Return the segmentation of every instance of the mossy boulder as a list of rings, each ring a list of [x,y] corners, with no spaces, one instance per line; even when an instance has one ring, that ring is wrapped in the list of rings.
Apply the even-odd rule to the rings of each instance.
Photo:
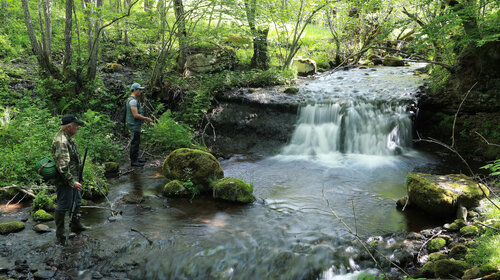
[[[463,276],[468,267],[466,262],[464,261],[456,260],[442,259],[444,260],[439,260],[435,262],[435,277],[445,278],[446,279],[450,278],[450,275],[461,278]]]
[[[459,204],[467,208],[472,208],[478,205],[480,200],[485,197],[484,193],[489,196],[489,191],[484,185],[476,183],[469,177],[461,174],[441,175],[436,175],[419,173],[417,174],[409,174],[406,179],[407,190],[410,202],[425,211],[433,215],[448,217],[456,214]]]
[[[43,209],[39,209],[34,213],[32,215],[33,220],[38,221],[50,221],[54,219],[52,215],[48,213],[44,210]]]
[[[392,56],[385,56],[382,61],[382,64],[385,66],[403,66],[405,65],[404,61],[400,58]]]
[[[433,262],[434,262],[441,259],[445,259],[448,257],[444,254],[439,252],[434,252],[430,254],[429,253],[428,260],[428,261]]]
[[[102,71],[108,73],[113,73],[120,72],[122,71],[124,67],[120,64],[115,62],[110,62],[112,63],[108,63],[103,67]]]
[[[192,195],[192,192],[186,188],[182,182],[178,180],[172,180],[164,186],[163,191],[163,195],[167,197],[177,197],[188,196]]]
[[[21,231],[22,230],[25,228],[25,224],[22,222],[17,221],[13,221],[13,222],[0,223],[0,234],[7,234]]]
[[[434,277],[435,273],[435,262],[429,261],[425,263],[420,272],[421,276],[426,277]]]
[[[116,162],[104,162],[103,164],[105,171],[105,173],[118,173],[119,171],[119,164]]]
[[[464,236],[469,237],[475,236],[479,234],[479,230],[476,226],[472,225],[468,225],[468,226],[463,227],[460,229],[460,233]]]
[[[297,94],[299,91],[299,89],[295,87],[289,87],[285,89],[284,92],[285,93],[293,95]]]
[[[317,69],[316,63],[314,60],[307,58],[295,58],[297,59],[293,59],[292,66],[296,68],[297,70],[297,74],[300,76],[306,76],[311,75],[316,73]]]
[[[468,251],[468,249],[466,246],[462,245],[456,245],[451,249],[449,253],[449,257],[454,259],[457,260],[465,260],[465,257]]]
[[[194,76],[198,74],[205,73],[210,73],[219,72],[223,70],[228,70],[233,69],[238,62],[238,58],[235,50],[231,47],[222,47],[218,48],[206,47],[201,48],[196,48],[191,50],[191,54],[187,58],[185,69],[185,76]]]
[[[234,178],[230,177],[226,177],[217,181],[214,185],[213,189],[214,198],[219,199],[235,202],[246,203],[254,202],[255,198],[253,195],[253,186],[239,179]]]
[[[174,150],[165,160],[160,171],[167,179],[184,181],[191,180],[200,193],[209,193],[211,190],[211,183],[224,177],[224,174],[219,162],[217,160],[212,154],[203,151],[186,148]]]
[[[446,240],[442,238],[436,238],[431,240],[430,240],[427,246],[427,248],[430,252],[434,252],[439,250],[446,246]]]

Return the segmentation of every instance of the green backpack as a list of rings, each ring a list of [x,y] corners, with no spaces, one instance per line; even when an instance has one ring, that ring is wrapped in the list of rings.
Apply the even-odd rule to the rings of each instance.
[[[48,156],[45,156],[44,158],[35,164],[35,168],[38,174],[40,175],[46,180],[52,179],[57,177],[58,173],[54,160]]]

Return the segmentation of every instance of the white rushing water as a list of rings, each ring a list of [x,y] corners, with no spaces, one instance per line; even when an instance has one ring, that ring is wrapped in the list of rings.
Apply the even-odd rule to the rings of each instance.
[[[295,130],[288,144],[281,150],[281,155],[288,156],[310,156],[321,157],[326,155],[335,156],[335,154],[355,154],[389,156],[403,154],[411,152],[413,133],[410,106],[413,106],[414,96],[422,80],[411,73],[422,64],[417,66],[396,69],[388,67],[358,71],[342,71],[320,77],[303,85],[301,91],[308,104],[300,108]]]

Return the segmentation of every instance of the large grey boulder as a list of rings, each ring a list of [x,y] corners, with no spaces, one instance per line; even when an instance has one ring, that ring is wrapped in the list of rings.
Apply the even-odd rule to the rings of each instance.
[[[219,72],[223,70],[232,69],[238,62],[237,58],[236,53],[233,48],[227,47],[224,47],[216,49],[203,49],[193,50],[191,54],[187,58],[185,69],[185,76],[194,76],[198,74]]]

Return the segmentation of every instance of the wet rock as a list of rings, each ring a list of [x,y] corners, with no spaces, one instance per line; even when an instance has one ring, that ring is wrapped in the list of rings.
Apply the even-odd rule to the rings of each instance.
[[[211,191],[210,183],[216,180],[224,177],[224,173],[219,163],[213,155],[204,151],[185,148],[174,150],[165,160],[160,171],[167,178],[174,180],[185,180],[189,178],[197,189],[202,193],[207,193]]]
[[[253,186],[239,179],[234,178],[230,177],[226,177],[216,181],[213,187],[214,189],[213,193],[215,198],[234,202],[247,203],[253,202],[256,199],[253,195]]]
[[[14,221],[12,222],[0,223],[0,234],[7,234],[21,231],[22,230],[25,228],[25,224],[22,222]]]
[[[403,60],[397,57],[391,56],[385,56],[382,61],[382,64],[385,66],[404,66],[405,64]]]
[[[33,220],[38,221],[44,222],[45,221],[50,221],[54,219],[54,217],[50,214],[45,211],[46,210],[40,209],[33,213],[32,216]]]
[[[163,195],[167,197],[175,197],[190,196],[193,194],[192,191],[188,190],[184,184],[181,181],[177,180],[172,180],[164,186],[163,191]]]
[[[481,278],[481,277],[478,265],[473,267],[465,271],[463,276],[462,279],[476,279]]]
[[[310,75],[315,74],[317,70],[316,63],[314,60],[307,58],[296,58],[298,59],[293,59],[292,66],[296,68],[297,70],[297,74],[300,76],[306,76]]]
[[[408,196],[406,196],[397,200],[396,204],[399,210],[400,209],[401,209],[411,206],[411,204],[409,200]]]
[[[425,238],[422,236],[423,235],[415,232],[410,232],[407,236],[408,239],[413,240],[419,240]]]
[[[95,270],[92,274],[92,279],[101,279],[103,278],[102,274],[96,271]]]
[[[379,65],[383,64],[383,58],[377,55],[373,54],[372,54],[370,55],[369,55],[368,59],[375,65]]]
[[[119,171],[119,164],[115,162],[104,162],[103,164],[105,171],[105,173],[109,174],[118,173]]]
[[[29,265],[27,264],[27,260],[16,260],[14,264],[15,264],[15,268],[14,269],[18,272],[27,272],[29,269]]]
[[[428,242],[427,248],[430,252],[434,252],[439,250],[445,247],[446,243],[446,240],[442,238],[435,238]]]
[[[295,87],[288,87],[290,88],[286,88],[284,91],[284,93],[291,94],[297,94],[299,91],[299,89]]]
[[[34,273],[33,275],[35,279],[50,279],[55,276],[55,271],[53,270],[42,270]]]
[[[467,268],[467,266],[466,262],[457,260],[453,260],[443,259],[444,260],[439,260],[435,262],[435,277],[445,278],[449,278],[450,276],[451,275],[457,277],[462,277],[464,273]]]
[[[410,251],[398,249],[394,252],[393,257],[394,257],[392,261],[401,266],[405,266],[413,262],[413,255]]]
[[[410,202],[430,214],[441,216],[450,216],[456,213],[459,205],[469,208],[477,206],[480,200],[484,198],[483,191],[487,194],[489,194],[488,190],[484,185],[476,183],[469,177],[461,174],[441,175],[436,175],[419,173],[417,174],[408,174],[406,182]]]
[[[449,253],[449,257],[454,259],[457,260],[465,260],[465,257],[468,251],[467,247],[463,245],[456,245],[451,249]]]
[[[49,232],[51,231],[49,227],[47,225],[43,224],[38,224],[33,227],[33,230],[38,233],[44,233]]]
[[[479,234],[479,230],[476,226],[472,225],[468,225],[468,226],[463,227],[460,229],[460,233],[464,236],[466,237],[470,237],[475,236]]]
[[[133,204],[139,204],[143,202],[144,202],[145,198],[140,195],[133,193],[131,193],[124,196],[123,199],[126,203]]]

